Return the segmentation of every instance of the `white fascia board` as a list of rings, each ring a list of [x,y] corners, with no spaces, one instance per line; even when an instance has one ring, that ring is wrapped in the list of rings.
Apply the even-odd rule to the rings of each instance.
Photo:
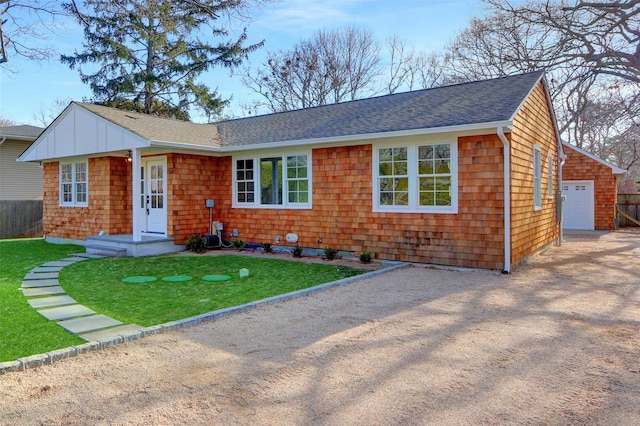
[[[612,174],[617,175],[623,175],[627,173],[627,171],[616,166],[578,147],[573,145],[566,142],[562,142],[562,145],[565,145],[570,148],[595,161],[612,169]]]

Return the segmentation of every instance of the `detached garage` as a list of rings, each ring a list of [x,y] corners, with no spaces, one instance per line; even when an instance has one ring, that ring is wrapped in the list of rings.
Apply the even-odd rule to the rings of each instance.
[[[563,228],[581,230],[615,230],[614,218],[616,213],[615,208],[617,201],[617,178],[627,172],[583,150],[567,143],[563,143],[563,148],[567,158],[562,170],[563,176],[562,191],[566,198],[563,207]]]

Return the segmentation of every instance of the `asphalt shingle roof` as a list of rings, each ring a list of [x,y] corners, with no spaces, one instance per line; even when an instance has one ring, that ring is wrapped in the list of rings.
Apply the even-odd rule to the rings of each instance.
[[[214,147],[235,147],[268,143],[334,138],[381,133],[509,121],[544,73],[538,71],[529,73],[486,80],[389,95],[305,109],[224,121],[212,124],[199,124],[153,116],[85,103],[77,103],[82,107],[148,140]]]
[[[293,111],[226,121],[216,123],[222,139],[222,146],[235,146],[347,136],[484,123],[510,120],[542,75],[542,71],[481,81],[389,95],[366,99]]]
[[[13,137],[23,139],[31,139],[35,140],[42,132],[44,129],[39,127],[27,125],[20,125],[16,126],[12,126],[0,127],[0,137],[6,137],[9,139]]]
[[[85,103],[76,103],[84,108],[150,141],[155,141],[198,145],[212,147],[219,147],[220,143],[215,126],[210,124],[200,124],[128,111],[97,105]]]

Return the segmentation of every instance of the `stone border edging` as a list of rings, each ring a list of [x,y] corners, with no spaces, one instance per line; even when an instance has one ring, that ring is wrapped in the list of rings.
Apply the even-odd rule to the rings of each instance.
[[[414,265],[407,263],[403,263],[385,268],[300,290],[275,296],[238,306],[218,310],[180,320],[143,328],[133,332],[123,334],[103,340],[91,341],[83,344],[61,349],[54,350],[46,353],[33,355],[6,362],[0,363],[0,375],[12,372],[17,372],[52,364],[58,361],[94,351],[102,350],[113,346],[133,341],[144,337],[176,330],[216,320],[234,314],[243,313],[264,305],[279,303],[339,286],[346,285],[358,280],[365,279]]]

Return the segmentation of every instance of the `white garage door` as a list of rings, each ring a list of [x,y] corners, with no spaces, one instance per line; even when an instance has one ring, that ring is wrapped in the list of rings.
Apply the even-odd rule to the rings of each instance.
[[[566,198],[563,207],[563,229],[589,230],[594,230],[594,186],[593,181],[564,181],[562,187],[563,194]]]

